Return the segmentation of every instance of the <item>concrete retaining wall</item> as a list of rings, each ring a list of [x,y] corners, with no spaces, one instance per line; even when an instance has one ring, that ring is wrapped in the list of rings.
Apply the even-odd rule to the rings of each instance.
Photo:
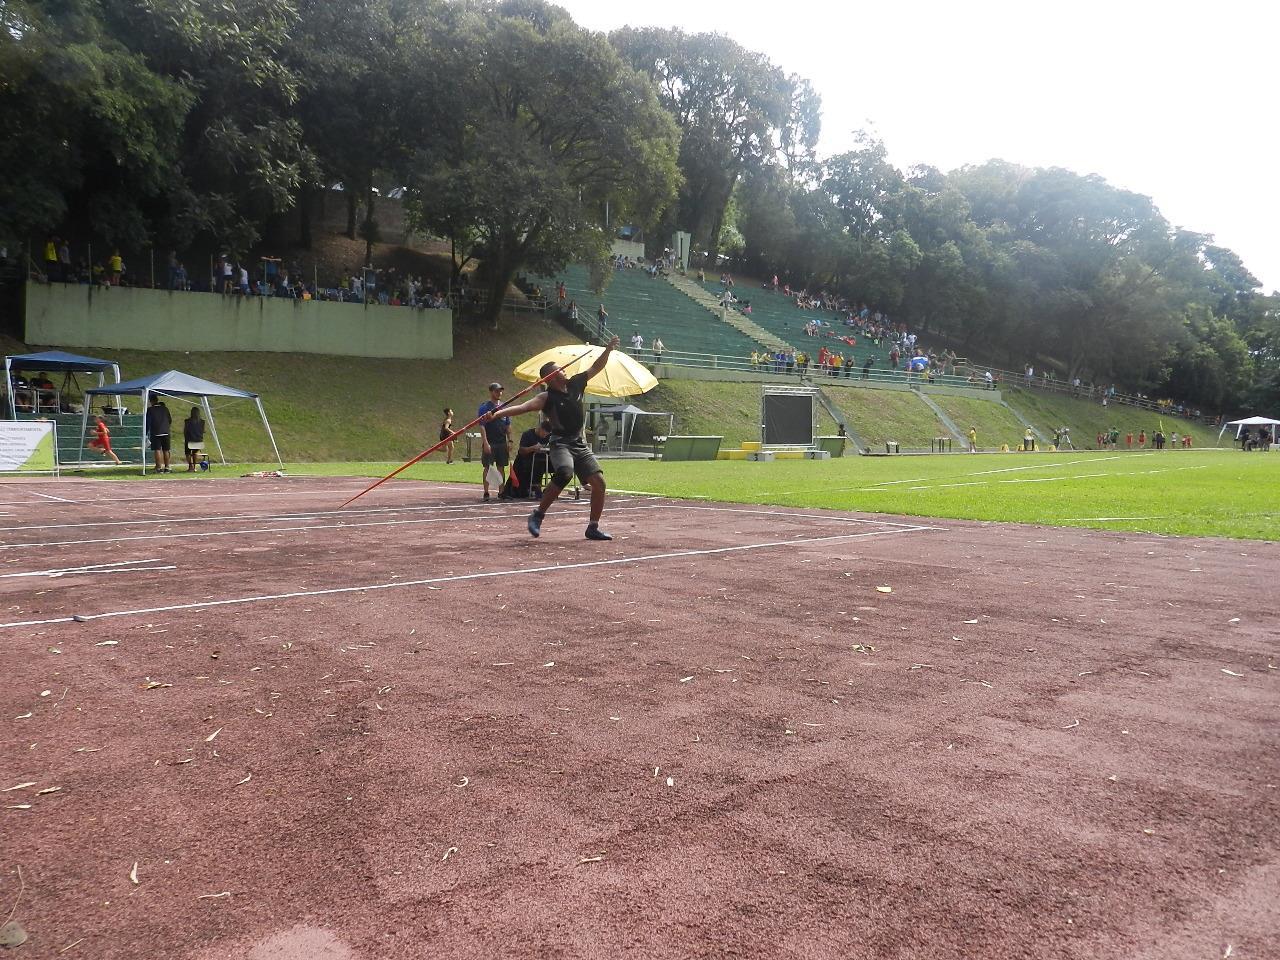
[[[238,351],[300,353],[379,358],[446,359],[453,357],[452,311],[268,298],[86,285],[28,283],[26,291],[25,342],[53,346],[161,351]]]

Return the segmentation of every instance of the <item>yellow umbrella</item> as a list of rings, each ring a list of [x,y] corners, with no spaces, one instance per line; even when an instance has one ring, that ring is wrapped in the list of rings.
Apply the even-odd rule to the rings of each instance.
[[[657,386],[658,381],[649,370],[627,354],[615,349],[611,354],[605,368],[590,381],[586,392],[596,396],[620,398],[642,395]],[[563,372],[570,377],[586,371],[603,352],[604,347],[577,344],[556,347],[544,351],[524,362],[513,371],[516,377],[531,382],[539,379],[541,366],[550,361],[557,365],[570,364]]]

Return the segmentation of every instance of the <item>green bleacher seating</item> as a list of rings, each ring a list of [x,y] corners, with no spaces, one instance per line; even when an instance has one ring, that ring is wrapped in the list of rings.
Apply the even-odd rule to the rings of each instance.
[[[629,350],[629,338],[638,332],[644,337],[647,356],[654,337],[661,337],[667,352],[714,354],[727,357],[746,357],[762,347],[752,339],[718,318],[662,278],[651,278],[641,269],[614,270],[603,297],[591,292],[588,271],[584,266],[574,264],[552,278],[538,278],[538,282],[549,295],[555,309],[555,280],[562,280],[566,286],[568,300],[576,300],[580,318],[593,328],[598,307],[602,301],[609,316],[608,327],[623,340],[622,349]]]
[[[756,288],[734,288],[735,297],[751,301],[750,319],[765,330],[814,358],[823,345],[854,359],[852,371],[841,370],[841,379],[857,379],[867,358],[875,357],[874,371],[884,372],[890,369],[889,356],[892,346],[886,339],[879,346],[855,328],[847,328],[833,311],[797,309],[792,298],[778,292]],[[805,324],[814,319],[822,320],[824,333],[832,331],[841,336],[848,334],[858,342],[856,347],[825,337],[809,337],[804,332]],[[947,375],[935,377],[935,383],[942,385],[968,386],[965,377]],[[718,296],[723,289],[719,281],[707,280],[699,285]]]

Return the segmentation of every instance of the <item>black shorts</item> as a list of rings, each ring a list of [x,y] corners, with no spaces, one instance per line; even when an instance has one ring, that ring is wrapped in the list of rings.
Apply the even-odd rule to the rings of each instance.
[[[549,469],[554,474],[570,468],[577,476],[580,482],[585,484],[591,476],[603,473],[594,455],[581,436],[570,438],[552,436],[549,441]]]
[[[500,468],[507,468],[509,461],[509,456],[507,444],[500,444],[490,443],[491,452],[482,453],[482,465],[485,470],[491,465],[495,465]]]
[[[163,435],[153,435],[150,439],[150,444],[153,451],[160,452],[169,452],[171,449],[171,438],[168,433]]]

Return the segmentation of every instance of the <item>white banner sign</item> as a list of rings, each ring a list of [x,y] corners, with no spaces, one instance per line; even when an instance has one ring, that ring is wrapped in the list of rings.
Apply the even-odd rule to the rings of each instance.
[[[51,422],[31,421],[0,421],[0,472],[56,472],[56,461],[55,423]]]

